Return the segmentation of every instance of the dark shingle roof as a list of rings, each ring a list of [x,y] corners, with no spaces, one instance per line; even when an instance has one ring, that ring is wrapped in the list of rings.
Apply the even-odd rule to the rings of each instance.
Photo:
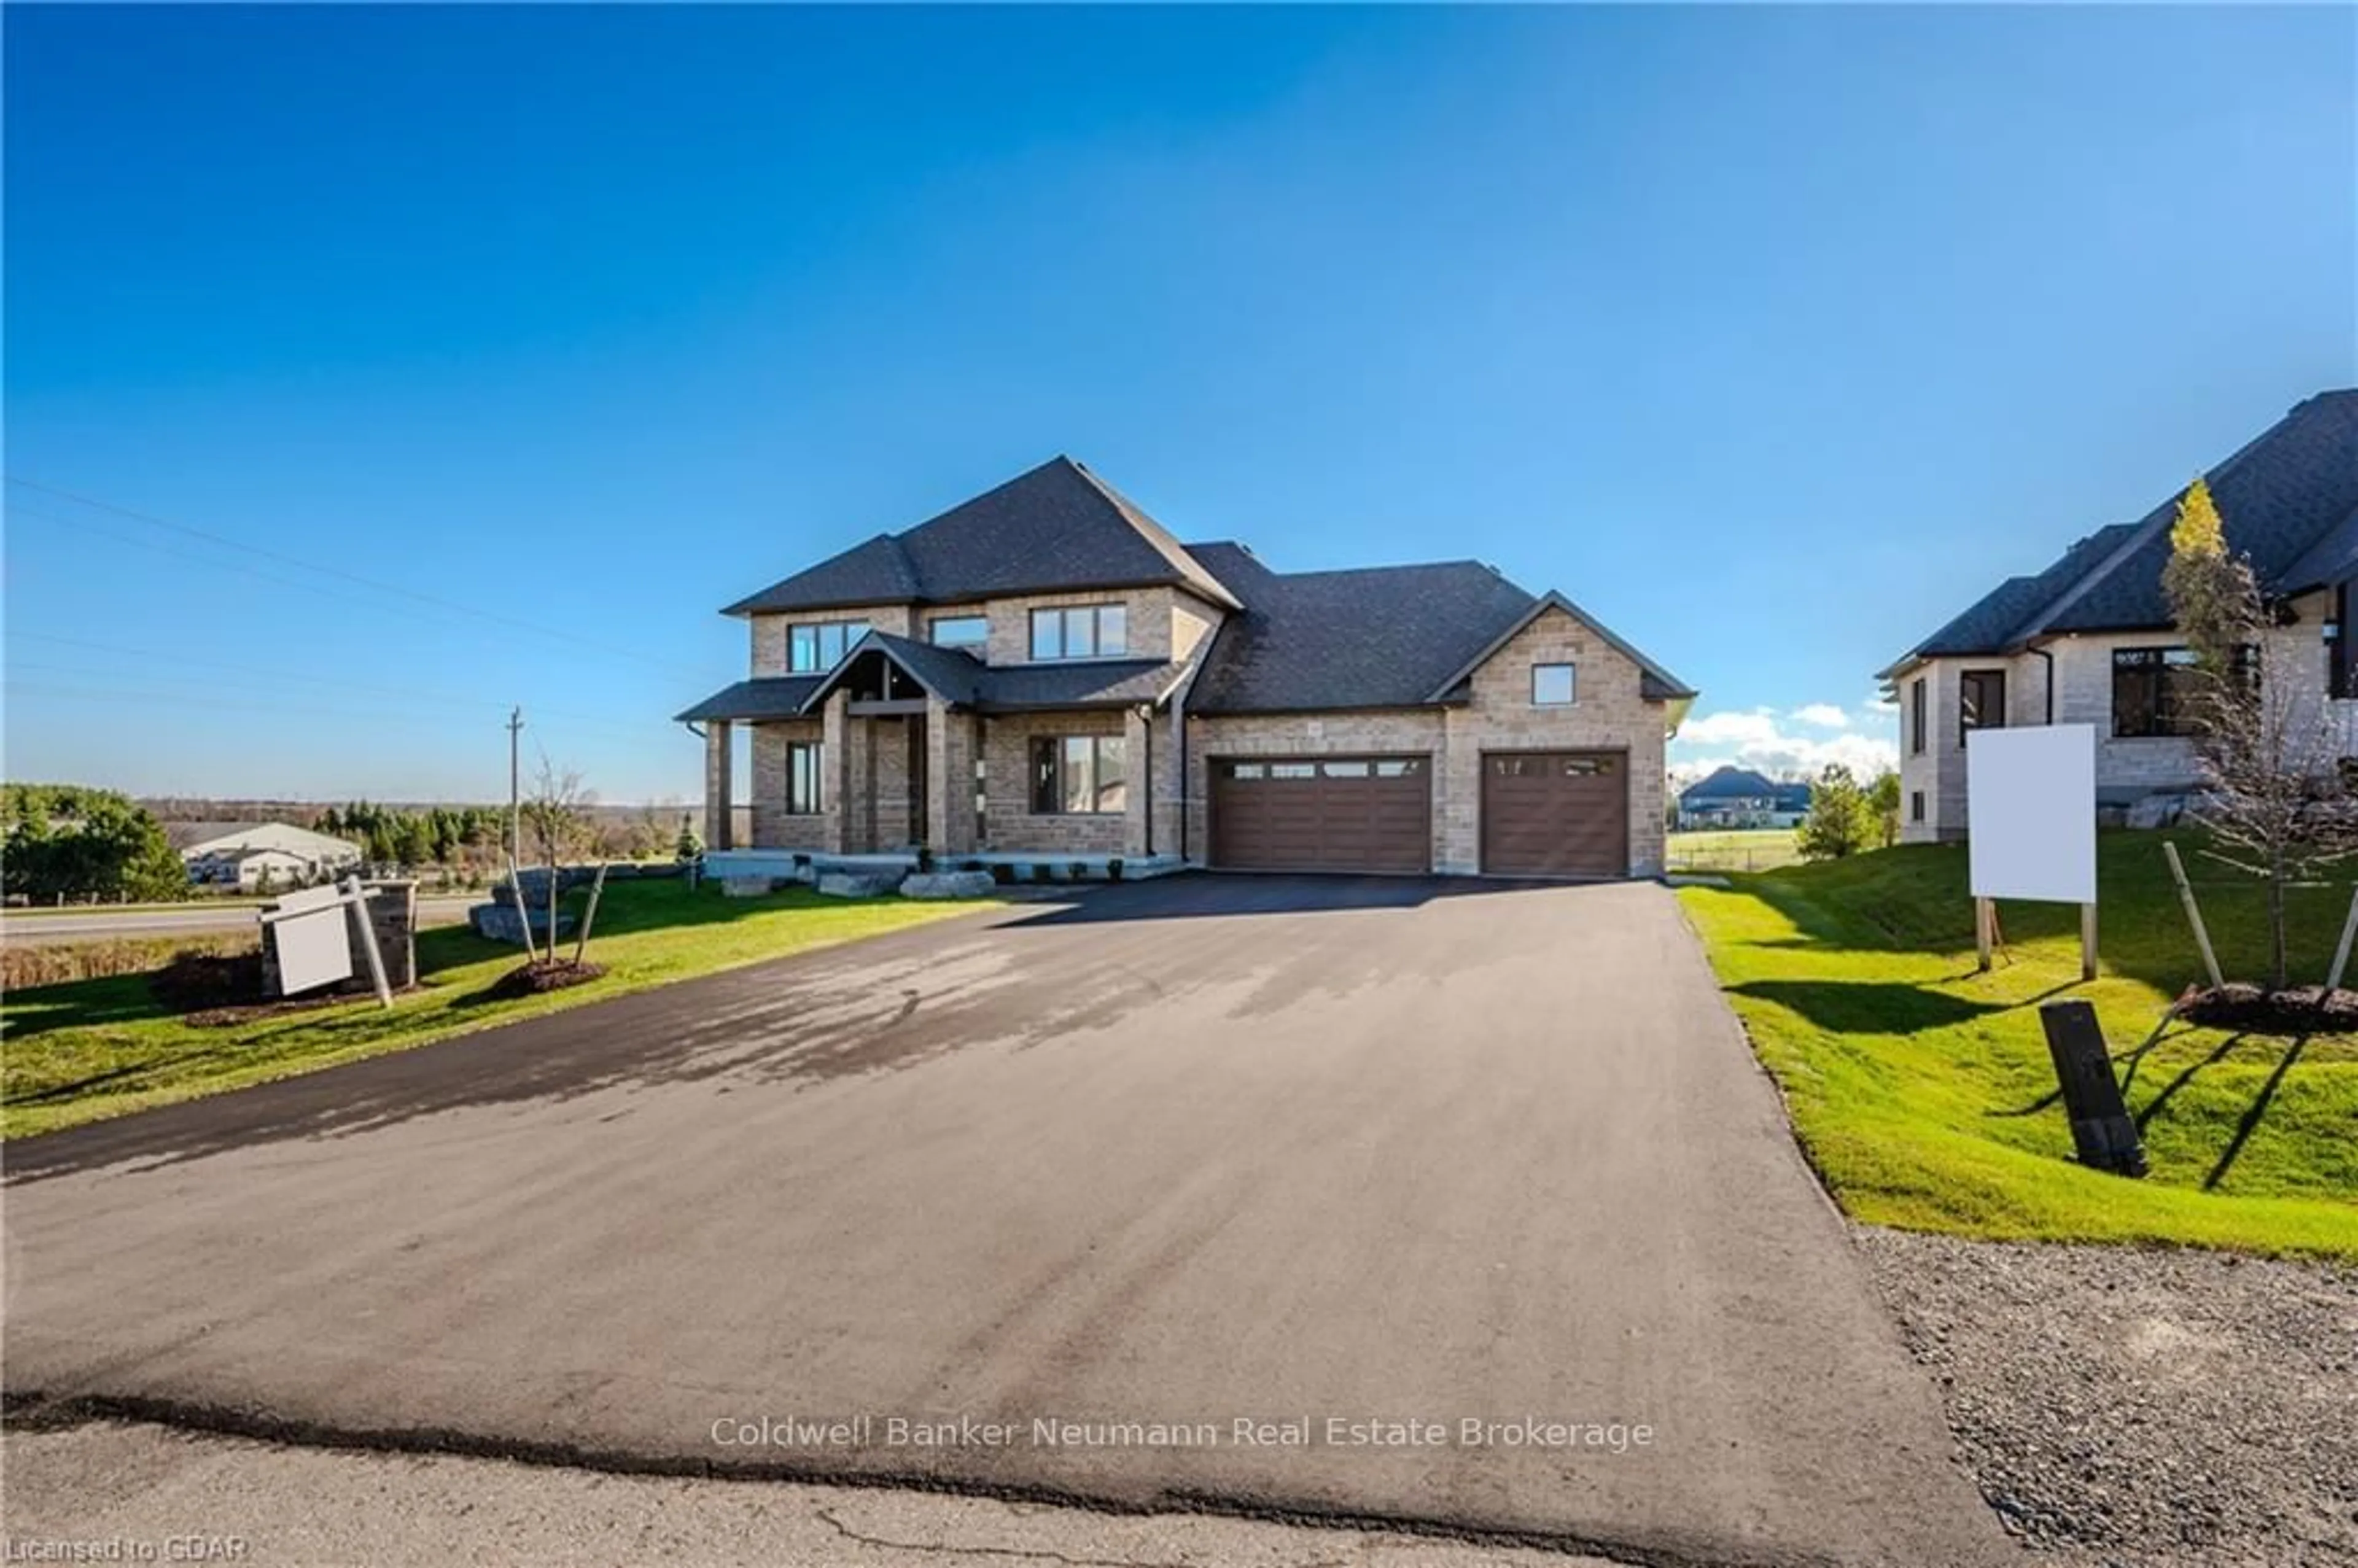
[[[1186,700],[1190,710],[1208,713],[1418,706],[1430,702],[1436,688],[1528,610],[1533,597],[1477,561],[1293,574],[1272,573],[1240,545],[1221,543],[1190,546],[1188,551],[1235,589],[1247,608],[1226,621]]]
[[[1234,605],[1234,596],[1157,523],[1082,466],[1061,456],[897,535],[881,535],[730,606],[726,613],[824,609],[882,603],[955,603],[995,596],[1155,584],[1181,584],[1221,605]]]
[[[1240,713],[1422,706],[1441,698],[1447,687],[1541,609],[1560,604],[1641,663],[1646,697],[1658,701],[1693,694],[1557,595],[1535,597],[1487,566],[1472,561],[1294,574],[1275,574],[1238,544],[1190,545],[1189,551],[1238,590],[1247,608],[1225,622],[1186,699],[1192,711]]]
[[[1184,670],[1184,665],[1151,660],[1106,661],[996,667],[988,672],[980,705],[987,710],[1118,707],[1157,700],[1168,691]]]
[[[803,703],[823,680],[821,676],[804,676],[757,677],[731,684],[676,716],[677,721],[781,719],[801,716]]]
[[[2250,557],[2263,589],[2289,595],[2340,580],[2358,565],[2358,390],[2339,390],[2311,396],[2206,475],[2232,550]],[[2181,491],[2134,523],[2111,525],[2083,539],[2036,578],[2010,579],[1891,665],[1887,676],[1919,656],[2002,653],[2042,635],[2166,627],[2171,620],[2160,579],[2170,551],[2169,536]]]

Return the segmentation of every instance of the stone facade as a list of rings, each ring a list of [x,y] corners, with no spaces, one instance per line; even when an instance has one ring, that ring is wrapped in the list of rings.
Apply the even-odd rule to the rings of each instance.
[[[983,848],[998,852],[1040,851],[1047,854],[1143,855],[1143,817],[1136,804],[1143,797],[1137,785],[1138,746],[1131,744],[1129,760],[1133,774],[1125,795],[1132,808],[1119,814],[1037,814],[1031,807],[1031,742],[1036,737],[1075,735],[1126,736],[1130,732],[1124,715],[1120,710],[994,716],[985,720],[983,792],[987,801]]]
[[[1960,711],[1961,678],[1965,672],[1996,669],[2006,674],[2008,725],[2034,725],[2048,722],[2047,681],[2051,661],[2054,687],[2053,722],[2093,725],[2097,734],[2096,783],[2099,801],[2122,806],[2146,795],[2192,790],[2199,779],[2193,744],[2182,737],[2116,736],[2113,731],[2113,654],[2119,649],[2179,646],[2174,633],[2152,631],[2063,636],[2013,657],[1940,658],[1926,661],[1899,676],[1902,842],[1962,839],[1967,829],[1965,752]],[[2347,752],[2352,702],[2328,700],[2327,647],[2322,633],[2330,601],[2320,593],[2294,601],[2290,622],[2269,629],[2260,643],[2264,689],[2283,693],[2293,705],[2288,731],[2306,735],[2320,723],[2332,727],[2327,751]],[[1927,683],[1926,733],[1923,750],[1916,749],[1911,690],[1918,680]],[[1914,813],[1914,799],[1920,791],[1926,807],[1920,821]]]
[[[1126,708],[982,716],[931,701],[923,714],[854,715],[841,691],[813,719],[709,727],[707,773],[708,844],[726,849],[732,730],[752,749],[752,844],[739,847],[846,854],[914,849],[912,806],[923,810],[924,840],[938,854],[1182,855],[1199,863],[1208,855],[1207,759],[1237,755],[1407,753],[1431,758],[1433,869],[1459,874],[1479,871],[1483,755],[1492,751],[1574,749],[1618,751],[1628,757],[1630,875],[1657,875],[1663,860],[1665,707],[1641,697],[1638,665],[1574,617],[1550,608],[1473,674],[1468,699],[1455,706],[1260,717],[1143,716]],[[785,674],[787,627],[795,621],[865,618],[881,630],[923,637],[936,618],[985,612],[992,622],[986,654],[992,664],[1028,663],[1032,610],[1120,601],[1128,609],[1128,658],[1186,659],[1218,628],[1221,611],[1182,588],[1159,588],[1006,598],[983,605],[752,617],[752,663],[755,675]],[[1124,810],[1105,815],[1033,812],[1031,743],[1037,736],[1123,735],[1130,773]],[[786,813],[787,744],[795,740],[824,742],[825,810],[813,816]],[[1565,708],[1532,705],[1531,665],[1562,662],[1576,666],[1577,702]]]

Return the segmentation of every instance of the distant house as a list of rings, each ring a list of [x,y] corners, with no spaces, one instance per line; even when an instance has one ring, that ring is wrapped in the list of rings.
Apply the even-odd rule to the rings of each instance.
[[[251,891],[260,885],[286,886],[324,880],[358,867],[362,858],[360,847],[344,839],[276,821],[244,825],[181,847],[180,853],[192,883]]]
[[[1679,796],[1679,826],[1682,829],[1788,827],[1799,824],[1808,814],[1810,789],[1806,783],[1779,783],[1757,772],[1724,765],[1704,779],[1682,791]]]
[[[1967,833],[1966,738],[1975,729],[2063,723],[2094,727],[2098,809],[2129,816],[2145,797],[2182,795],[2200,784],[2184,697],[2192,655],[2175,628],[2161,580],[2180,492],[2133,522],[2114,524],[2082,538],[2039,575],[2007,579],[1878,674],[1901,708],[1903,841],[1960,839]],[[2358,757],[2358,644],[2343,634],[2358,575],[2358,388],[2314,395],[2206,473],[2231,551],[2247,556],[2276,619],[2258,640],[2256,665],[2262,688],[2283,693],[2295,733],[2324,726],[2333,754]]]

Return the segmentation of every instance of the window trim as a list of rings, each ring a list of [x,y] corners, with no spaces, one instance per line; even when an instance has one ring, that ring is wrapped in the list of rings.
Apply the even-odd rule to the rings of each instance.
[[[1539,708],[1569,708],[1578,706],[1578,682],[1576,663],[1570,661],[1534,662],[1531,666],[1531,705]],[[1565,673],[1570,695],[1562,700],[1543,699],[1540,694],[1540,682],[1542,672],[1561,670]]]
[[[827,809],[825,776],[825,741],[810,740],[791,740],[786,742],[785,766],[784,815],[795,816],[822,816]],[[798,802],[797,782],[807,776],[811,795],[807,802]]]
[[[1030,816],[1098,818],[1126,816],[1129,806],[1129,773],[1126,734],[1113,733],[1033,735],[1026,749],[1029,770],[1028,805]],[[1089,747],[1089,795],[1093,805],[1078,809],[1070,806],[1071,788],[1067,776],[1067,748],[1077,741]],[[1109,807],[1101,804],[1109,786],[1103,778],[1106,749],[1117,749],[1120,757],[1120,773],[1113,787],[1122,789],[1121,804]]]
[[[1027,656],[1032,663],[1072,663],[1130,657],[1128,638],[1129,607],[1125,601],[1114,600],[1079,604],[1035,607],[1030,611],[1027,621]],[[1066,617],[1088,615],[1092,652],[1076,655],[1064,651],[1069,643]],[[1057,653],[1047,654],[1040,653],[1042,617],[1055,617]],[[1107,651],[1104,622],[1109,611],[1120,619],[1122,633],[1120,648]]]
[[[786,624],[784,649],[786,673],[790,675],[825,675],[839,667],[860,639],[874,629],[872,622],[857,616],[826,620],[791,621]],[[836,628],[844,629],[843,650],[834,661],[806,667],[796,665],[795,659],[795,633],[806,631],[812,633],[813,654],[815,658],[821,653],[820,637],[825,631]],[[850,629],[859,628],[859,635],[853,635]]]

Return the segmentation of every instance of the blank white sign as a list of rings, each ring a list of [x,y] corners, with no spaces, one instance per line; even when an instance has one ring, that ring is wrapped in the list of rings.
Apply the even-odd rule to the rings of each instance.
[[[345,910],[341,904],[275,922],[273,936],[276,947],[282,992],[289,996],[351,978],[353,968]]]
[[[1976,730],[1967,734],[1968,825],[1971,891],[1974,896],[2088,903],[2096,902],[2095,850],[2094,729],[2085,724]]]

